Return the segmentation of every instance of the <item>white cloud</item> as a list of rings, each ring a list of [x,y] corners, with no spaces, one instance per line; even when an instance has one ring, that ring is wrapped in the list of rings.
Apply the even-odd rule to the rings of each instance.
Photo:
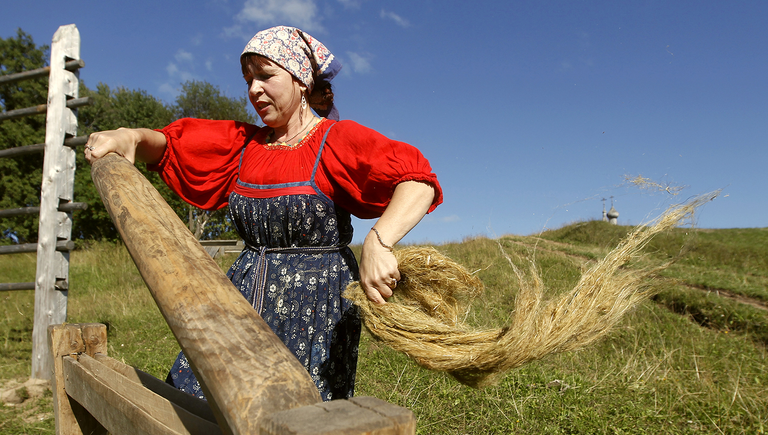
[[[348,51],[347,56],[349,57],[352,69],[355,73],[369,73],[372,69],[369,59],[371,55],[365,54],[362,55],[357,53]]]
[[[179,62],[192,62],[193,60],[193,55],[189,52],[186,51],[182,49],[179,49],[175,56],[175,59]]]
[[[246,0],[242,10],[237,16],[239,21],[252,22],[263,27],[269,27],[279,25],[289,25],[298,27],[304,30],[311,31],[322,30],[315,0]],[[235,29],[225,29],[225,33],[232,33]]]
[[[461,220],[461,218],[457,215],[453,214],[455,215],[452,215],[440,218],[440,221],[443,222],[449,223],[452,222],[457,222]]]
[[[385,11],[383,8],[380,13],[380,17],[384,19],[389,19],[393,21],[398,25],[405,28],[410,26],[410,23],[405,19],[398,15],[393,12]]]

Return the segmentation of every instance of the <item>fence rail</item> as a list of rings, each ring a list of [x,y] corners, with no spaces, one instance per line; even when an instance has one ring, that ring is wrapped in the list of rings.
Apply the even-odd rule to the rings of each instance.
[[[51,68],[50,66],[41,68],[23,72],[10,74],[0,75],[0,85],[4,85],[14,83],[19,81],[33,79],[50,75]],[[85,62],[80,59],[72,60],[65,62],[64,69],[71,72],[74,72],[81,68],[85,67]]]
[[[45,143],[20,146],[3,150],[0,150],[0,158],[10,157],[14,157],[31,154],[44,153],[45,147]],[[86,144],[89,136],[79,136],[65,139],[64,142],[64,146],[75,148]]]
[[[0,210],[0,218],[28,215],[32,215],[39,214],[40,210],[40,207],[25,207],[21,208]],[[59,204],[58,211],[62,212],[70,213],[77,210],[86,210],[88,206],[88,203],[74,202]]]
[[[8,111],[0,113],[0,121],[14,119],[39,114],[43,114],[47,112],[48,108],[48,104],[41,104],[36,106]],[[66,107],[69,109],[74,109],[92,104],[92,99],[89,97],[70,99],[66,101]]]

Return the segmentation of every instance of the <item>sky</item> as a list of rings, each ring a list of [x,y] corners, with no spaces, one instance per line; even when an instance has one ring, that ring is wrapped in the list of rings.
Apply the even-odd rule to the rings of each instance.
[[[718,189],[720,196],[697,211],[694,224],[700,228],[768,227],[768,176],[768,1],[582,1],[320,0],[83,1],[6,1],[0,14],[0,38],[12,37],[20,27],[39,45],[48,44],[59,25],[76,24],[81,36],[81,56],[86,64],[79,77],[92,89],[99,83],[144,91],[171,104],[185,80],[206,80],[231,97],[245,96],[246,88],[240,72],[239,56],[246,42],[258,31],[276,25],[298,26],[325,44],[345,66],[333,84],[341,119],[352,119],[394,139],[414,144],[428,158],[444,190],[444,203],[426,217],[402,242],[445,243],[478,236],[529,235],[576,222],[601,218],[603,206],[617,208],[619,225],[639,225],[660,214],[666,207]],[[356,221],[356,241],[361,241],[373,221]],[[643,189],[630,181],[639,176],[648,181]]]

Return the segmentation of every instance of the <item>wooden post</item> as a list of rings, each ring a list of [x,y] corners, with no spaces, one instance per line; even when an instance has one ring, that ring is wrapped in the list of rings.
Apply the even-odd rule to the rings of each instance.
[[[79,325],[65,324],[49,326],[49,334],[50,346],[53,356],[52,364],[54,371],[51,381],[51,387],[53,395],[56,435],[89,435],[106,434],[106,430],[83,406],[70,398],[65,390],[65,378],[63,368],[63,357],[85,352],[93,357],[97,352],[106,356],[106,327],[102,324],[91,324]]]
[[[92,179],[111,217],[160,310],[190,362],[193,371],[200,382],[223,433],[243,434],[258,433],[259,422],[269,414],[319,402],[319,393],[305,369],[242,296],[154,188],[129,161],[113,153],[96,161],[92,168]]]
[[[60,203],[72,202],[75,164],[75,151],[71,148],[63,146],[65,136],[76,136],[77,120],[73,110],[67,107],[67,100],[78,97],[78,73],[65,70],[65,62],[80,59],[80,33],[74,24],[59,27],[52,40],[46,124],[46,137],[41,196],[35,289],[32,365],[31,378],[52,379],[52,360],[47,331],[49,325],[66,322],[69,261],[69,251],[58,251],[56,247],[59,240],[69,241],[71,233],[71,212],[58,212]]]

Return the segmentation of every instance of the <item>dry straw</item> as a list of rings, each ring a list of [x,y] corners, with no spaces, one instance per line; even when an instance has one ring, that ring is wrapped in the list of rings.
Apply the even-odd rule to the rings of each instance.
[[[482,282],[455,262],[432,248],[415,247],[395,251],[402,278],[398,284],[396,301],[381,305],[372,304],[366,297],[358,283],[351,284],[344,295],[360,307],[364,323],[374,336],[396,350],[403,352],[425,368],[447,372],[466,385],[480,387],[493,383],[505,372],[550,354],[579,350],[600,339],[621,319],[622,315],[650,295],[642,279],[663,268],[666,264],[653,269],[629,270],[619,268],[638,254],[653,236],[678,225],[693,214],[697,207],[718,195],[714,193],[698,197],[685,204],[673,206],[649,225],[639,226],[605,257],[584,273],[576,286],[572,290],[549,301],[543,301],[544,290],[542,281],[533,262],[527,274],[520,270],[503,251],[520,284],[511,324],[504,328],[481,330],[472,329],[463,322],[472,300],[482,292]]]

